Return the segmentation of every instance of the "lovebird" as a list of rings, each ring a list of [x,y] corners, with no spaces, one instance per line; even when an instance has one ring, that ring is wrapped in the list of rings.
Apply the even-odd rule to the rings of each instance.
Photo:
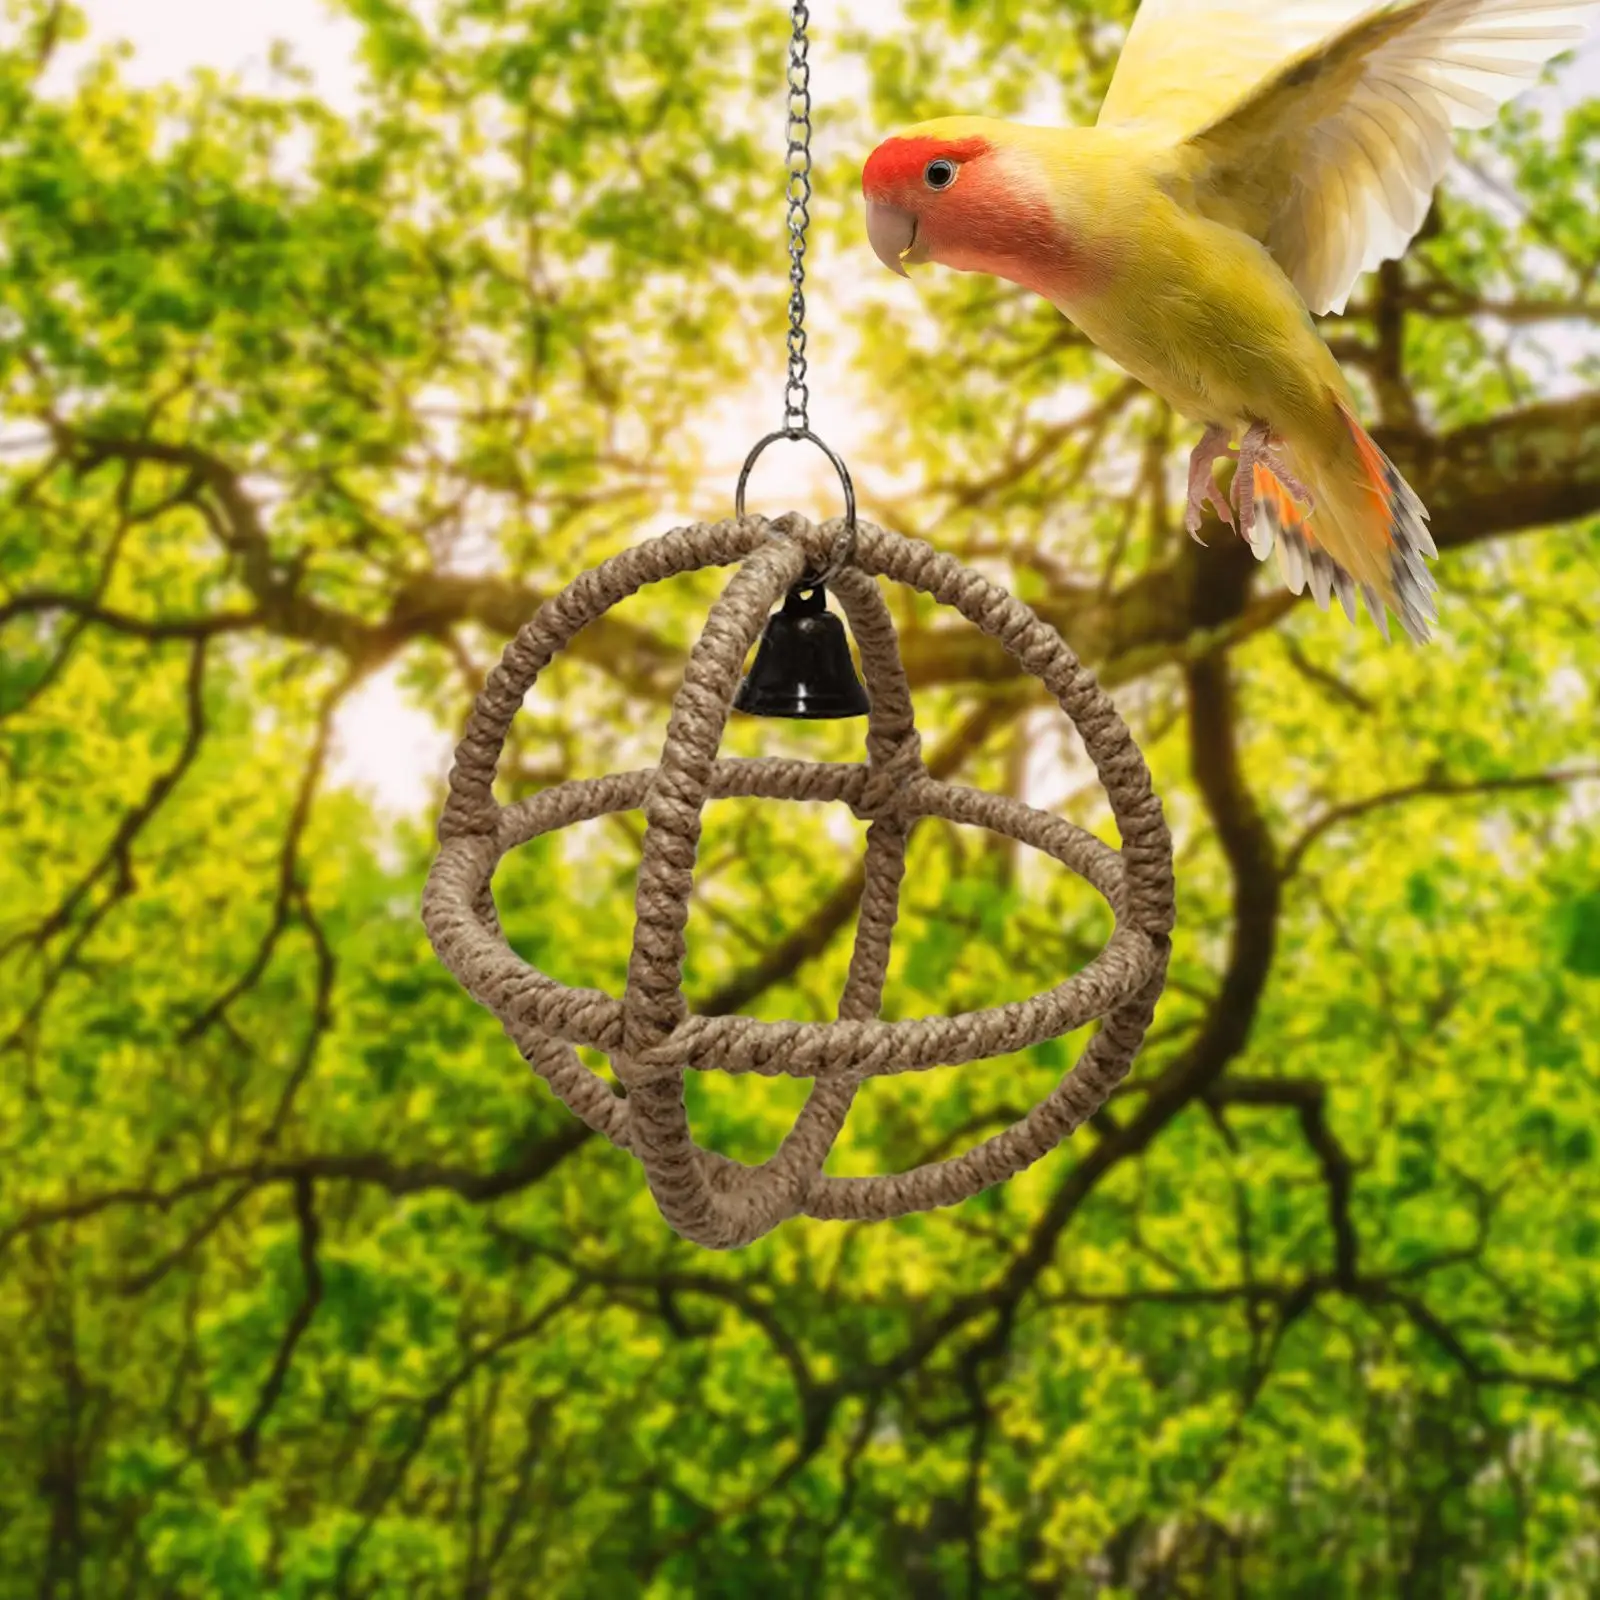
[[[896,273],[922,261],[1003,278],[1046,298],[1123,369],[1204,430],[1190,457],[1185,525],[1196,538],[1208,502],[1263,561],[1275,545],[1285,582],[1326,609],[1334,592],[1354,622],[1357,588],[1386,639],[1388,609],[1414,641],[1426,641],[1437,615],[1426,508],[1358,420],[1352,391],[1311,314],[1343,310],[1359,274],[1401,254],[1423,221],[1458,128],[1482,126],[1555,55],[1583,38],[1600,9],[1595,0],[1403,0],[1374,8],[1347,0],[1143,0],[1093,127],[1055,129],[964,115],[920,123],[878,145],[862,170],[867,232],[876,255]],[[1221,457],[1237,458],[1229,502],[1213,479]]]

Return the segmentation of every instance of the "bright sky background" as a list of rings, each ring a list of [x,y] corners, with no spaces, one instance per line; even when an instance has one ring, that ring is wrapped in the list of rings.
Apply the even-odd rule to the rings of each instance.
[[[123,70],[132,81],[150,83],[172,80],[201,65],[244,74],[248,82],[265,85],[269,46],[274,39],[288,40],[300,62],[313,72],[320,96],[341,110],[357,104],[356,28],[331,14],[319,0],[79,0],[90,21],[96,43],[118,36],[132,42],[136,54]],[[347,702],[337,728],[332,776],[335,782],[359,785],[396,812],[416,812],[435,794],[448,767],[452,737],[406,703],[391,672],[373,680]],[[811,0],[815,92],[820,99],[851,94],[860,83],[829,61],[827,41],[839,33],[847,18],[860,26],[862,9],[846,0]],[[1559,113],[1587,97],[1600,96],[1600,40],[1590,40],[1554,87],[1537,91],[1548,110]],[[822,364],[814,386],[813,421],[822,436],[846,442],[858,430],[843,383],[829,379],[828,364]],[[779,448],[762,459],[763,500],[804,492],[818,481],[797,451]],[[748,408],[730,407],[727,456],[735,463],[753,438]],[[829,296],[840,292],[818,268],[808,289],[814,326],[827,326]],[[879,26],[893,26],[898,0],[875,0],[872,17]],[[50,75],[64,84],[76,65],[75,53],[57,60]],[[776,354],[769,387],[777,395],[781,372]],[[775,265],[774,292],[783,293],[780,263]]]
[[[358,106],[357,28],[316,0],[272,0],[264,5],[237,0],[78,0],[91,24],[90,48],[119,37],[132,43],[135,54],[122,70],[130,81],[151,85],[180,78],[199,65],[239,73],[252,86],[266,88],[270,46],[275,39],[289,42],[297,59],[313,73],[319,95],[340,110]],[[416,813],[441,791],[455,737],[409,703],[398,685],[398,668],[389,668],[348,697],[335,725],[329,781],[362,788],[394,813]],[[850,402],[842,351],[830,361],[826,327],[843,325],[846,274],[829,277],[815,261],[807,292],[813,340],[811,421],[822,437],[845,442],[862,431],[862,417]],[[779,418],[783,351],[774,349],[772,371],[761,374],[754,402],[739,396],[709,423],[708,457],[715,467],[726,467],[730,496],[739,461],[756,438]],[[752,482],[751,505],[827,509],[828,468],[811,452],[780,444],[766,453]],[[860,66],[830,60],[829,40],[838,37],[847,19],[859,29],[864,20],[842,0],[811,0],[813,74],[819,98],[849,96],[863,87]],[[45,81],[65,89],[86,51],[61,52]],[[878,0],[872,15],[875,25],[892,25],[898,0]],[[788,294],[784,262],[774,258],[774,295]],[[781,94],[782,59],[774,62],[774,98]],[[773,234],[781,237],[781,202],[774,201]],[[780,129],[774,127],[774,169],[781,165]]]

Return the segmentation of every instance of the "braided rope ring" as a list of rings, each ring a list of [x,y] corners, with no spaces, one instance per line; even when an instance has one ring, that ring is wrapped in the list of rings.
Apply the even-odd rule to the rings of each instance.
[[[550,598],[509,644],[478,698],[458,748],[422,914],[436,952],[476,1001],[494,1012],[522,1053],[574,1113],[640,1161],[664,1219],[683,1236],[713,1249],[743,1246],[793,1215],[871,1221],[960,1202],[1037,1161],[1102,1106],[1137,1054],[1165,978],[1174,901],[1171,840],[1142,755],[1109,699],[1058,634],[1019,600],[930,546],[860,522],[852,553],[832,583],[858,645],[871,704],[864,763],[721,759],[717,753],[745,659],[777,600],[835,549],[842,523],[812,524],[794,514],[773,523],[759,516],[682,528],[618,554]],[[684,935],[704,803],[724,796],[844,802],[869,823],[860,923],[836,1022],[793,1023],[688,1014],[681,987]],[[993,830],[1048,854],[1090,882],[1113,907],[1116,930],[1090,966],[1033,998],[963,1015],[877,1020],[912,825],[929,815]],[[996,639],[1056,698],[1078,729],[1110,800],[1122,842],[1118,851],[1066,820],[1005,798],[937,781],[926,772],[891,617],[874,580],[881,575],[930,594]],[[691,653],[656,769],[564,783],[505,808],[491,792],[511,720],[540,672],[579,629],[646,584],[712,565],[739,564]],[[513,953],[500,928],[489,885],[506,852],[556,828],[631,808],[647,819],[637,888],[635,934],[623,998],[556,983]],[[826,1177],[821,1169],[863,1079],[1005,1054],[1076,1029],[1098,1016],[1102,1024],[1070,1073],[1020,1121],[961,1155],[890,1176]],[[692,1069],[809,1077],[812,1093],[774,1156],[754,1167],[695,1146],[684,1109],[683,1073]],[[610,1054],[624,1094],[580,1063],[575,1043]]]

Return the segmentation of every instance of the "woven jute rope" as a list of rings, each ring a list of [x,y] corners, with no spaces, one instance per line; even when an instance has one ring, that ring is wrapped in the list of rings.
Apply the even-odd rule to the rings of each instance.
[[[745,1245],[790,1216],[874,1220],[957,1203],[1023,1170],[1101,1107],[1135,1057],[1164,981],[1174,909],[1171,840],[1142,755],[1109,699],[1053,628],[992,582],[924,543],[860,523],[849,563],[830,580],[858,646],[870,703],[864,763],[719,758],[718,750],[745,660],[775,603],[835,550],[841,524],[814,525],[795,514],[684,527],[630,549],[588,572],[546,603],[509,644],[476,703],[458,748],[422,912],[436,952],[574,1113],[640,1161],[664,1219],[683,1236],[714,1249]],[[705,802],[730,797],[843,802],[869,823],[859,929],[835,1022],[796,1023],[689,1014],[681,987],[689,899]],[[925,816],[988,829],[1046,853],[1092,883],[1116,913],[1112,938],[1087,967],[1041,995],[971,1014],[878,1021],[909,833]],[[926,770],[891,618],[875,580],[880,575],[929,594],[996,639],[1055,697],[1076,726],[1110,800],[1122,844],[1114,850],[1075,824],[1013,800],[934,780]],[[498,761],[515,714],[541,671],[582,627],[645,585],[703,567],[739,563],[690,655],[656,769],[564,783],[507,807],[492,795]],[[623,997],[558,984],[513,953],[501,932],[489,884],[505,853],[559,827],[633,808],[647,821],[636,893],[636,928]],[[821,1169],[863,1079],[1004,1055],[1070,1031],[1102,1019],[1073,1070],[1021,1120],[960,1156],[897,1174],[858,1178],[827,1177]],[[768,1161],[751,1167],[699,1148],[689,1135],[683,1073],[707,1069],[809,1078],[813,1088],[792,1129]],[[574,1044],[609,1054],[621,1092],[580,1062]]]

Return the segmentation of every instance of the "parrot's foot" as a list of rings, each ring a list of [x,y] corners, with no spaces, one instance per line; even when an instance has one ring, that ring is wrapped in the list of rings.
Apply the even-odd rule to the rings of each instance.
[[[1308,519],[1314,508],[1314,497],[1288,467],[1282,452],[1282,441],[1274,437],[1267,423],[1257,422],[1252,424],[1241,439],[1236,470],[1232,486],[1232,495],[1238,518],[1236,531],[1254,550],[1258,549],[1254,537],[1255,513],[1255,468],[1259,464],[1266,468],[1284,489],[1305,507],[1304,517]],[[1271,549],[1270,533],[1265,540],[1265,549]]]
[[[1266,463],[1281,485],[1304,507],[1303,516],[1308,520],[1315,509],[1315,499],[1310,490],[1294,476],[1282,454],[1280,442],[1272,439],[1268,445],[1265,455]]]
[[[1270,443],[1270,430],[1265,423],[1256,422],[1249,427],[1241,438],[1236,469],[1232,485],[1232,496],[1237,515],[1236,529],[1240,537],[1254,548],[1255,500],[1255,468],[1258,462],[1265,463]]]
[[[1218,459],[1232,456],[1236,453],[1230,446],[1231,430],[1212,423],[1192,451],[1189,467],[1185,527],[1190,536],[1200,543],[1199,533],[1207,503],[1214,508],[1222,521],[1230,527],[1234,526],[1234,515],[1226,497],[1216,486],[1213,477],[1213,465]]]

